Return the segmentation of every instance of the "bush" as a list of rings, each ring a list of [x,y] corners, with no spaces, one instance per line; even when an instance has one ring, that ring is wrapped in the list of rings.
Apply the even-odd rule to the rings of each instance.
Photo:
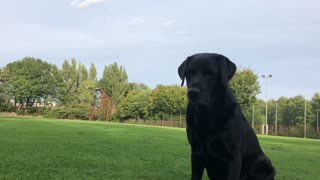
[[[62,107],[58,107],[52,110],[48,113],[46,117],[52,118],[67,119],[78,119],[87,120],[89,119],[89,115],[90,107],[82,105],[75,107],[70,107],[66,106]]]
[[[51,108],[47,108],[43,107],[42,108],[38,108],[36,114],[34,115],[39,115],[44,116],[48,114],[51,110]]]
[[[15,110],[15,108],[9,103],[0,103],[0,112],[14,112]]]
[[[22,109],[17,109],[16,112],[17,115],[25,115],[25,109],[20,108]]]
[[[26,107],[25,110],[25,114],[31,115],[32,114],[36,114],[38,110],[38,108],[36,107],[31,106],[33,107]]]

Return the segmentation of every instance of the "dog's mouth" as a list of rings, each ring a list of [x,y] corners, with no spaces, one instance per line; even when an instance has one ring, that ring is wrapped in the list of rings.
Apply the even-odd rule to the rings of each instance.
[[[199,107],[204,108],[209,106],[209,104],[205,102],[197,100],[188,100],[188,104],[190,105]]]
[[[209,94],[204,91],[200,91],[200,89],[198,88],[197,88],[192,87],[188,88],[188,92],[187,95],[188,103],[193,105],[208,106],[212,100],[210,94]]]
[[[188,97],[188,103],[193,105],[208,106],[209,104],[209,99],[194,98],[192,98]]]
[[[188,106],[188,108],[190,108],[194,110],[194,112],[201,113],[207,113],[209,109],[209,106],[207,104],[193,103],[189,103]]]

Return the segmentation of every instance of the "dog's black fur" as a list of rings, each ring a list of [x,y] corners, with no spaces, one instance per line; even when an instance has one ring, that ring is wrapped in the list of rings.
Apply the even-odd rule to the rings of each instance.
[[[242,113],[239,105],[233,95],[228,85],[228,81],[232,78],[236,71],[236,65],[223,55],[211,53],[203,53],[201,54],[196,54],[187,58],[179,67],[178,72],[183,84],[186,77],[188,90],[187,125],[187,135],[191,148],[192,179],[197,180],[201,179],[205,168],[210,179],[215,180],[273,180],[276,173],[274,168],[271,162],[261,149],[256,135]]]

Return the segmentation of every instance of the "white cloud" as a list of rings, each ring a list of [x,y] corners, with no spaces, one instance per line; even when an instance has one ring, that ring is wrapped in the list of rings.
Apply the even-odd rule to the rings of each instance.
[[[118,25],[123,25],[132,27],[139,26],[143,25],[145,23],[144,19],[140,18],[132,18],[127,21],[120,21],[115,24]]]
[[[174,20],[169,20],[164,22],[163,23],[162,21],[161,26],[166,27],[170,27],[176,24],[177,22]]]
[[[84,8],[94,5],[102,4],[106,2],[106,0],[72,0],[70,3],[71,6],[73,7],[80,8]]]

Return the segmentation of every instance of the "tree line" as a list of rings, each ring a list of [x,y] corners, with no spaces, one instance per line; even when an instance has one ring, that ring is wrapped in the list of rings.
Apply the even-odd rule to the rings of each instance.
[[[89,68],[74,59],[69,60],[65,60],[60,68],[43,60],[32,57],[25,57],[23,59],[10,63],[5,66],[0,68],[0,111],[16,112],[18,114],[39,115],[47,117],[70,119],[98,120],[105,121],[125,121],[131,119],[156,120],[179,120],[184,119],[187,106],[186,91],[186,87],[181,87],[177,85],[158,85],[152,89],[145,84],[134,82],[128,82],[128,76],[125,67],[116,63],[105,66],[101,79],[97,79],[97,72],[96,67],[92,62]],[[261,100],[256,97],[260,92],[260,86],[258,80],[258,76],[251,68],[240,68],[236,73],[234,77],[229,84],[249,121],[255,116],[255,123],[264,123],[265,119],[265,101]],[[303,122],[305,97],[301,96],[297,96],[292,98],[282,97],[277,100],[272,100],[268,101],[269,108],[268,112],[269,122],[274,124],[275,116],[275,102],[278,103],[277,115],[279,123],[290,124],[299,124]],[[307,104],[308,123],[315,125],[315,110],[320,108],[320,96],[317,92],[312,99]]]
[[[314,126],[316,125],[317,113],[320,109],[320,93],[315,93],[310,101],[301,95],[296,95],[298,96],[288,98],[283,96],[275,100],[275,99],[268,100],[268,124],[275,124],[277,119],[277,124],[288,125],[303,125],[305,120],[305,111],[306,113],[306,119],[308,124]],[[257,100],[255,104],[256,114],[255,112],[256,118],[256,123],[261,124],[265,122],[266,116],[265,117],[266,108],[265,110],[266,105],[265,101],[261,100]],[[251,120],[253,118],[251,114]]]

